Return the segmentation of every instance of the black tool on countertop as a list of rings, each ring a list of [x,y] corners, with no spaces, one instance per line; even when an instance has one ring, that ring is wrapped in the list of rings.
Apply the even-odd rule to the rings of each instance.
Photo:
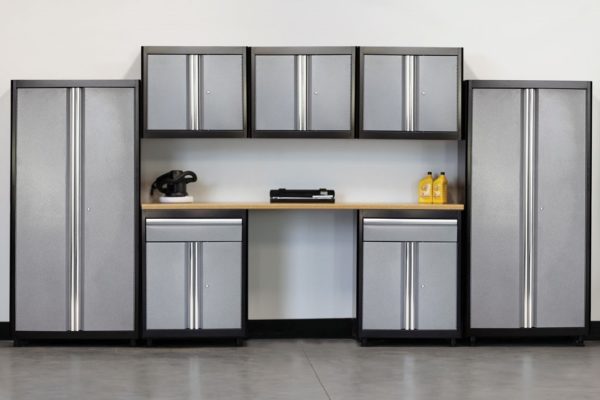
[[[157,190],[165,195],[161,197],[161,201],[166,198],[174,200],[178,198],[184,199],[189,197],[185,186],[189,183],[197,181],[197,175],[192,171],[172,170],[158,177],[152,185],[150,195],[152,196],[155,190]]]
[[[335,191],[323,188],[319,189],[292,189],[278,188],[270,191],[270,199],[271,203],[302,203],[306,202],[313,203],[335,203]]]

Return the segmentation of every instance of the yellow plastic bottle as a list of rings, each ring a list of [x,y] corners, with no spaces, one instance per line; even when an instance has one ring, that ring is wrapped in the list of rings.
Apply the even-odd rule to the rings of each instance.
[[[447,204],[447,190],[448,182],[444,172],[441,172],[439,177],[436,178],[433,182],[433,204]]]
[[[433,197],[433,192],[432,188],[433,184],[433,178],[432,173],[430,170],[425,177],[420,180],[418,190],[418,203],[424,203],[431,204]]]

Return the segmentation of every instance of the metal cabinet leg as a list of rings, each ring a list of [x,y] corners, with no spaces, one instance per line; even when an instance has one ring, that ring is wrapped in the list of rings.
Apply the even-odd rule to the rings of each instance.
[[[472,336],[470,336],[469,341],[469,345],[471,346],[475,346],[476,344],[476,337]]]
[[[361,338],[360,341],[360,345],[361,347],[365,347],[368,346],[368,339],[366,338]]]
[[[235,344],[237,347],[241,347],[244,346],[245,342],[243,338],[236,338],[235,340]]]
[[[457,343],[456,338],[451,338],[450,341],[450,345],[451,347],[455,347]]]
[[[585,346],[584,337],[582,336],[577,336],[575,340],[575,345],[579,347],[581,347]]]

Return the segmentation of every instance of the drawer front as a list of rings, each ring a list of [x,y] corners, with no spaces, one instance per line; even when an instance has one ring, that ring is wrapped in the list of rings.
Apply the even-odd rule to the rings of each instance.
[[[407,241],[430,242],[457,242],[457,219],[405,219],[383,218],[364,218],[363,223],[363,240],[383,242],[388,241]]]
[[[146,219],[146,241],[151,242],[200,241],[205,242],[238,241],[242,241],[242,218],[191,218],[169,219],[159,218],[161,219]]]

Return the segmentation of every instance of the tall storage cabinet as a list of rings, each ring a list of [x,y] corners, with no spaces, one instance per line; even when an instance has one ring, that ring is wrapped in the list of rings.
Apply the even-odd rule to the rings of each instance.
[[[251,96],[253,128],[251,133],[253,137],[344,138],[354,137],[354,73],[355,47],[292,48],[283,47],[279,48],[251,48],[252,87]]]
[[[365,138],[456,139],[460,139],[461,123],[462,48],[405,48],[383,47],[361,47],[359,52],[360,74],[360,91],[359,110],[360,114],[359,137]]]
[[[358,302],[359,337],[363,343],[372,338],[424,337],[457,339],[461,335],[460,291],[460,213],[439,211],[429,212],[390,212],[362,211],[360,215],[359,244],[360,248]]]
[[[246,137],[246,47],[143,47],[142,52],[143,66],[144,100],[143,137]]]
[[[138,178],[138,81],[12,81],[13,121],[12,220],[12,298],[11,317],[14,339],[59,338],[136,338]]]
[[[161,212],[145,211],[144,216],[144,229],[143,298],[143,317],[142,336],[149,340],[161,338],[177,338],[226,337],[237,338],[239,343],[245,335],[246,307],[246,245],[245,212],[240,211],[208,212],[201,211]]]
[[[589,322],[590,236],[590,176],[591,82],[575,82],[470,81],[468,85],[469,98],[470,188],[470,308],[469,333],[472,337],[491,335],[542,335],[581,336],[587,334]]]

